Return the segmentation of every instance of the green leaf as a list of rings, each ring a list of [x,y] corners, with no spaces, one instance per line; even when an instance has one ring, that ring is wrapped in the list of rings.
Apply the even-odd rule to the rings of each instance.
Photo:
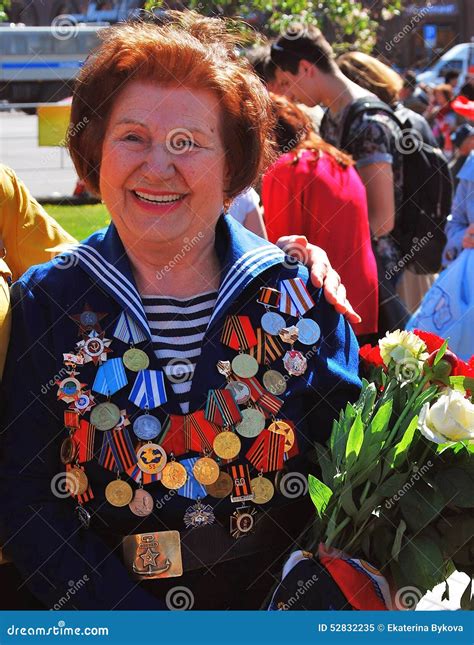
[[[460,606],[461,610],[473,610],[474,606],[474,602],[472,598],[471,599],[472,593],[473,579],[471,578],[468,584],[461,597],[460,602]]]
[[[436,366],[443,357],[448,347],[448,342],[449,341],[445,340],[440,348],[437,353],[435,357],[433,362],[433,366]]]
[[[356,462],[361,450],[364,439],[364,427],[361,416],[359,411],[352,425],[347,441],[345,454],[346,460],[346,471],[350,471],[354,463]]]
[[[403,517],[412,531],[420,531],[437,519],[441,512],[445,506],[445,499],[440,491],[428,485],[425,481],[412,479],[416,476],[416,472],[401,490],[399,494],[400,499],[399,503]]]
[[[315,442],[315,449],[317,457],[318,462],[321,469],[322,477],[323,481],[327,484],[333,483],[336,472],[336,469],[330,457],[329,449],[321,444]]]
[[[352,491],[352,486],[347,486],[340,492],[340,503],[343,509],[349,516],[353,518],[357,516],[358,510],[353,500]]]
[[[463,508],[474,508],[474,480],[464,468],[452,467],[447,469],[438,471],[435,476],[435,482],[442,494],[447,504],[451,506],[457,506]]]
[[[418,588],[421,597],[426,591],[430,590],[437,584],[443,581],[444,558],[439,546],[435,541],[422,535],[418,535],[411,540],[408,540],[400,550],[398,562],[401,570],[405,572],[410,581],[410,585]]]
[[[322,518],[330,499],[332,495],[332,490],[317,478],[310,474],[308,477],[310,497],[320,518]]]
[[[403,495],[403,488],[409,479],[410,472],[403,473],[397,473],[392,475],[378,486],[377,492],[382,498],[386,498],[392,501],[393,496],[397,495]],[[399,500],[393,500],[393,503],[395,503]]]
[[[407,526],[403,519],[401,519],[398,526],[395,537],[391,552],[392,557],[396,562],[398,559],[401,547],[403,536]]]
[[[418,416],[415,416],[410,422],[402,437],[402,438],[396,446],[391,456],[390,465],[393,468],[399,468],[404,461],[405,461],[418,425]]]

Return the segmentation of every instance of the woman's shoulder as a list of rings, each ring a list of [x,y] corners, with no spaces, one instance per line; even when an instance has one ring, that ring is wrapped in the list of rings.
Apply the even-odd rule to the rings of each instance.
[[[471,151],[469,155],[463,165],[457,176],[461,180],[474,182],[474,151]]]

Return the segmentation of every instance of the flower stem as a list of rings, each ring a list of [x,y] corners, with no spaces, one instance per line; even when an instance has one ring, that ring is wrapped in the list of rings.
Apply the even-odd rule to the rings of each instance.
[[[352,519],[348,516],[347,515],[335,529],[332,534],[333,535],[328,536],[326,540],[325,541],[325,545],[330,546],[336,536],[348,525],[351,520]]]
[[[418,394],[429,380],[429,375],[426,375],[414,390],[406,404],[402,412],[396,422],[385,444],[388,447],[396,434],[402,423],[406,417],[412,410],[412,405]]]

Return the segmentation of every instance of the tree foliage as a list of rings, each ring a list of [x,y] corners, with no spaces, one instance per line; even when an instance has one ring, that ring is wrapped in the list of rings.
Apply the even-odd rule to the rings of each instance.
[[[378,29],[386,21],[399,14],[402,7],[402,0],[377,0],[371,2],[370,7],[365,7],[361,0],[251,0],[221,0],[217,3],[210,0],[188,0],[187,6],[205,15],[218,15],[243,19],[267,36],[274,36],[284,33],[296,36],[303,31],[306,24],[314,24],[320,28],[332,44],[337,54],[352,48],[370,53],[375,45]],[[164,8],[166,4],[158,0],[149,0],[146,4],[146,9]]]
[[[0,0],[0,22],[6,21],[8,17],[6,11],[6,10],[10,8],[11,4],[11,0]]]

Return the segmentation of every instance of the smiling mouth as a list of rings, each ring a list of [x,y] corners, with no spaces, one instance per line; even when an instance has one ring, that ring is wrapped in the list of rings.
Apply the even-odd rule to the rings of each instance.
[[[186,195],[175,193],[177,194],[159,195],[153,195],[148,193],[144,193],[140,191],[132,191],[135,196],[140,200],[147,203],[160,204],[170,204],[175,203],[184,199]]]

